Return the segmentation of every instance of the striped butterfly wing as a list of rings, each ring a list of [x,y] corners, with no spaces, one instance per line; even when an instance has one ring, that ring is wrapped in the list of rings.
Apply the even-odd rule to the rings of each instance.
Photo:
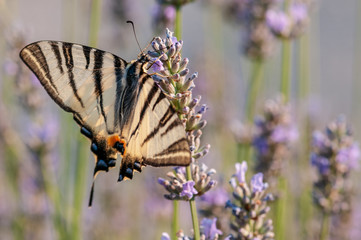
[[[20,57],[36,75],[48,93],[56,103],[66,111],[73,113],[75,121],[81,126],[82,133],[92,140],[91,150],[96,154],[96,165],[94,171],[94,176],[100,170],[108,171],[109,167],[115,166],[115,161],[119,152],[122,157],[119,179],[132,178],[134,169],[140,171],[142,166],[147,165],[157,166],[178,165],[188,165],[191,159],[189,147],[183,125],[167,99],[151,77],[142,71],[145,60],[139,60],[128,63],[124,60],[112,54],[93,48],[72,43],[49,41],[40,41],[27,46],[20,52]]]
[[[35,74],[52,99],[62,108],[66,111],[73,113],[75,119],[82,128],[82,133],[92,140],[92,151],[97,155],[95,173],[99,170],[108,170],[108,167],[114,166],[117,155],[117,150],[108,145],[108,140],[112,135],[120,134],[119,117],[120,99],[122,90],[125,86],[122,80],[127,63],[126,61],[112,54],[90,47],[65,42],[49,41],[39,41],[26,46],[20,53],[20,57]]]
[[[182,123],[166,97],[151,77],[144,73],[139,80],[140,85],[138,95],[138,100],[133,113],[132,120],[127,122],[121,130],[121,138],[124,138],[128,144],[126,153],[123,158],[119,176],[119,181],[126,177],[131,178],[133,175],[125,175],[127,169],[132,168],[134,162],[141,163],[141,165],[163,166],[176,165],[189,165],[191,157],[189,146],[185,133],[184,127]]]

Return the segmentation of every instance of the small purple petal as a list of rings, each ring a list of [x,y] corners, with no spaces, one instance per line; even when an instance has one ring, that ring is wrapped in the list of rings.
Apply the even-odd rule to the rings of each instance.
[[[292,6],[290,8],[290,14],[292,18],[293,18],[296,23],[302,22],[306,19],[308,18],[308,14],[306,5],[301,3],[294,3],[296,4],[292,4]]]
[[[171,240],[171,239],[169,235],[169,234],[164,232],[163,234],[162,232],[161,240]]]
[[[358,161],[360,157],[360,150],[357,144],[353,144],[353,145],[347,148],[340,149],[340,150],[336,157],[336,161],[338,162],[346,165],[350,168],[356,168],[358,165]]]
[[[224,206],[228,199],[229,199],[228,194],[228,192],[223,188],[218,187],[212,191],[209,191],[204,194],[201,196],[201,200],[209,204],[210,205],[220,206]]]
[[[263,175],[262,173],[258,173],[254,175],[251,180],[251,185],[253,192],[260,192],[267,188],[267,184],[265,183],[263,183]]]
[[[193,195],[198,193],[196,189],[194,188],[195,182],[191,180],[183,184],[183,189],[181,193],[180,192],[180,197],[186,196],[189,200],[190,199],[194,196]]]
[[[312,153],[311,156],[311,162],[312,166],[315,166],[321,175],[327,175],[329,173],[330,165],[330,161],[326,158],[318,155],[314,153]]]
[[[267,24],[271,29],[274,32],[278,34],[281,34],[286,33],[289,31],[290,27],[290,20],[286,14],[284,12],[272,10],[268,10],[266,16],[266,20]]]
[[[247,169],[247,164],[244,160],[242,163],[236,163],[235,165],[236,171],[235,176],[238,180],[239,183],[244,183],[246,181],[245,176]]]
[[[204,230],[202,231],[205,236],[206,239],[215,239],[216,235],[221,235],[222,233],[222,231],[218,229],[217,230],[216,224],[217,218],[210,219],[206,218],[203,218],[201,222],[201,228]]]
[[[154,63],[153,63],[152,67],[151,67],[154,72],[159,72],[164,70],[163,63],[158,59],[153,59]]]

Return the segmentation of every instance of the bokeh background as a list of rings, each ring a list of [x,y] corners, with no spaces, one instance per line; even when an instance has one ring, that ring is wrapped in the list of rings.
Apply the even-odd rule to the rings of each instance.
[[[92,0],[0,0],[0,206],[0,239],[160,239],[161,232],[169,232],[172,212],[172,202],[163,198],[164,190],[157,182],[157,177],[163,177],[170,168],[158,169],[147,167],[131,181],[117,183],[117,169],[97,177],[93,207],[86,207],[91,184],[94,160],[90,153],[87,140],[79,134],[79,128],[68,114],[64,112],[50,99],[37,81],[19,60],[18,53],[25,45],[38,40],[60,40],[89,45],[92,4]],[[202,141],[212,146],[208,155],[203,159],[209,167],[217,170],[218,187],[226,189],[231,197],[228,181],[234,171],[234,164],[237,160],[237,123],[245,119],[245,105],[247,86],[251,73],[251,61],[241,53],[244,28],[238,23],[230,20],[225,13],[226,0],[201,0],[188,4],[182,8],[183,18],[182,38],[184,42],[182,55],[190,59],[189,70],[199,73],[193,95],[202,95],[202,102],[208,105],[209,109],[204,117],[208,123]],[[300,79],[300,39],[295,39],[292,44],[292,62],[291,103],[295,121],[300,123],[299,132],[304,132],[302,121],[307,118],[311,121],[310,130],[321,129],[340,114],[344,114],[353,128],[356,141],[361,137],[360,91],[361,87],[361,3],[357,0],[340,1],[336,0],[314,0],[310,12],[310,22],[302,39],[308,43],[307,79]],[[164,36],[166,28],[153,22],[157,6],[156,1],[136,0],[103,0],[101,4],[101,9],[97,47],[115,54],[129,61],[137,57],[139,50],[131,27],[126,21],[133,20],[141,47],[146,46],[154,36]],[[292,199],[287,208],[287,239],[318,239],[319,222],[317,209],[312,206],[310,190],[315,174],[309,164],[309,152],[296,143],[292,149],[293,154],[288,163],[287,175]],[[265,78],[258,96],[256,113],[260,113],[264,100],[278,96],[281,72],[281,42],[276,42],[274,52],[265,62]],[[356,169],[352,176],[355,188],[352,216],[346,239],[361,239],[360,174]],[[181,202],[181,227],[187,234],[191,232],[191,221],[188,205]],[[299,204],[300,196],[305,196],[310,205],[308,218],[304,219]],[[302,81],[309,82],[309,90],[306,96],[301,97],[299,90]],[[203,203],[197,202],[200,209]]]

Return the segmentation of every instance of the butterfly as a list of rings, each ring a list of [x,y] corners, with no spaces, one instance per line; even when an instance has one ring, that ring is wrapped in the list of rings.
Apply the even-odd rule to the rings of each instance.
[[[122,156],[121,160],[118,181],[125,179],[132,179],[134,170],[141,172],[143,166],[149,165],[157,167],[162,166],[185,166],[190,164],[191,158],[190,148],[183,125],[169,101],[145,68],[150,61],[149,56],[142,54],[135,60],[128,62],[113,54],[95,48],[67,42],[53,41],[40,41],[29,44],[21,50],[20,57],[36,76],[51,98],[64,110],[73,114],[74,121],[80,126],[80,132],[91,140],[91,150],[95,156],[94,179],[99,171],[107,171],[115,166],[118,155]],[[94,180],[88,205],[91,206],[94,187]]]

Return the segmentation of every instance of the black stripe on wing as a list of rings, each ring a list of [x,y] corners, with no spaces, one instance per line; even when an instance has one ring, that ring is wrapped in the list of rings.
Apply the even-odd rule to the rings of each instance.
[[[169,107],[160,120],[158,126],[155,128],[153,130],[143,141],[141,144],[141,148],[142,147],[156,135],[162,127],[166,125],[169,120],[172,119],[172,118],[175,113],[175,112],[171,106],[169,106]],[[181,123],[179,119],[176,119],[178,123],[178,125],[181,125]]]
[[[62,65],[62,60],[58,44],[57,42],[49,42],[49,43],[51,46],[53,52],[57,60],[58,66],[59,69],[61,74],[65,73],[64,72]]]
[[[84,109],[84,104],[82,100],[78,94],[76,83],[75,84],[73,69],[74,65],[73,61],[72,50],[73,44],[71,43],[63,43],[63,52],[65,60],[65,66],[66,64],[69,79],[69,83],[72,89],[74,95]]]
[[[103,64],[104,52],[99,50],[96,50],[94,53],[94,67],[93,71],[94,79],[94,88],[95,86],[94,92],[97,97],[97,102],[99,97],[99,101],[98,103],[100,107],[101,113],[104,119],[106,126],[107,124],[107,119],[106,115],[104,111],[103,96],[103,91],[102,80],[103,76],[102,71]]]

